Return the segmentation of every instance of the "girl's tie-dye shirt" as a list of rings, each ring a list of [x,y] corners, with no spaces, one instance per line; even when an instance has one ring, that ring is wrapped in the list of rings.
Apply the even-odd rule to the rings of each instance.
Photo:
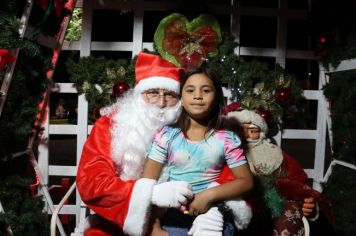
[[[166,171],[168,171],[169,181],[185,181],[191,184],[193,188],[193,192],[196,193],[206,189],[210,184],[218,179],[225,164],[232,168],[245,164],[247,162],[244,155],[243,150],[240,146],[241,142],[240,138],[233,132],[225,130],[217,130],[213,132],[205,139],[198,141],[193,141],[186,139],[180,129],[168,126],[165,126],[158,132],[153,140],[152,144],[147,153],[148,157],[153,160],[166,165]]]

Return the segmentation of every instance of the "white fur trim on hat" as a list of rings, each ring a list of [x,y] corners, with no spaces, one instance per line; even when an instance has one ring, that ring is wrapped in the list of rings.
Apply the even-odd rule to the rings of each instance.
[[[227,116],[228,118],[232,118],[237,119],[237,120],[240,124],[251,123],[254,125],[258,126],[264,134],[267,134],[268,130],[268,127],[265,121],[260,115],[253,111],[249,110],[243,110],[239,111],[233,111],[228,113]]]
[[[144,235],[146,224],[148,220],[149,210],[150,212],[151,201],[153,188],[156,183],[156,180],[143,178],[136,181],[134,188],[132,192],[127,215],[124,223],[123,230],[126,234],[134,236]]]
[[[178,94],[179,92],[180,87],[180,83],[172,78],[155,76],[151,77],[140,80],[140,82],[135,86],[134,90],[141,93],[147,90],[152,89],[168,89],[166,90],[172,91]]]

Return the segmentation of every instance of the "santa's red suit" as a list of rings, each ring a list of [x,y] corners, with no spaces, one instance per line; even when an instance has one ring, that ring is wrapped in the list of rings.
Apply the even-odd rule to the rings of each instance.
[[[303,213],[302,206],[304,199],[313,197],[320,203],[325,202],[324,197],[318,192],[312,189],[308,183],[308,176],[298,162],[274,144],[265,136],[268,131],[268,127],[262,116],[253,111],[239,109],[239,106],[231,106],[232,110],[228,112],[225,122],[229,128],[235,130],[237,129],[246,141],[246,146],[245,151],[251,170],[256,177],[255,188],[248,200],[253,203],[254,211],[254,216],[248,229],[240,234],[243,235],[279,235],[298,235],[303,232],[304,228],[302,220]],[[277,206],[276,195],[272,195],[274,191],[274,187],[284,205]],[[272,197],[270,196],[274,196],[273,201],[269,201]],[[279,208],[280,212],[275,211]]]
[[[121,229],[128,233],[138,233],[143,230],[144,222],[149,208],[154,180],[145,179],[131,180],[123,181],[117,174],[117,168],[110,155],[111,151],[111,139],[110,130],[112,120],[108,116],[104,116],[97,120],[84,147],[77,175],[77,185],[82,199],[90,209],[110,222],[117,226],[101,228],[105,221],[98,222],[98,225],[93,225],[90,229],[86,231],[86,235],[124,235]]]

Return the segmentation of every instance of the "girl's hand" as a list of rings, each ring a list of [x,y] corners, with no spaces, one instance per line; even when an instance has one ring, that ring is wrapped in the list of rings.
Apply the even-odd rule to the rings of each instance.
[[[191,215],[195,215],[195,216],[206,212],[210,207],[212,203],[212,195],[209,190],[205,190],[195,195],[193,200],[189,205],[189,214]]]
[[[162,208],[158,208],[154,206],[153,206],[151,214],[152,220],[152,224],[150,230],[151,232],[146,235],[147,236],[169,236],[169,235],[166,231],[162,229],[160,219],[162,219],[164,217],[166,210]]]
[[[150,236],[169,236],[169,234],[160,227],[153,227],[151,232]]]

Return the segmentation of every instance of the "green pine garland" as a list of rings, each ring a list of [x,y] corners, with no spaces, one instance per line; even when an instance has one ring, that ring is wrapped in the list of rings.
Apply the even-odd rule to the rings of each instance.
[[[328,69],[331,67],[337,67],[340,63],[343,60],[356,58],[356,30],[355,19],[356,2],[351,0],[342,1],[340,4],[333,1],[326,1],[318,0],[313,3],[311,14],[314,23],[313,32],[317,32],[316,37],[319,41],[318,43],[317,53],[323,66]],[[325,96],[329,101],[332,124],[332,140],[333,158],[347,162],[356,165],[356,107],[355,103],[356,97],[356,70],[350,71],[332,73],[329,82],[323,88]],[[334,226],[335,231],[335,235],[350,236],[356,235],[355,208],[356,189],[355,185],[356,171],[339,165],[334,167],[329,180],[325,185],[324,192],[332,204],[336,222]]]
[[[356,220],[355,216],[356,202],[355,203],[356,195],[356,171],[342,166],[336,165],[333,170],[332,174],[325,186],[324,193],[328,198],[332,204],[332,208],[335,216],[335,221],[334,230],[336,236],[354,236],[356,233]],[[355,154],[353,157],[355,158]]]
[[[79,93],[84,93],[89,105],[89,110],[91,111],[96,108],[111,104],[116,99],[111,96],[114,84],[120,81],[125,81],[129,85],[133,85],[134,81],[134,78],[128,76],[127,72],[128,68],[128,61],[123,59],[115,60],[108,60],[103,57],[98,57],[90,56],[81,58],[76,62],[70,58],[66,63],[67,70],[70,76],[70,82],[74,83]]]
[[[40,54],[36,54],[30,57],[21,52],[18,58],[16,67],[5,102],[3,111],[1,116],[0,135],[0,157],[6,156],[18,152],[23,151],[27,148],[28,140],[34,127],[38,105],[41,101],[43,92],[46,90],[48,81],[45,76],[46,68],[49,68],[49,63],[50,51],[43,48],[39,48]],[[31,60],[31,65],[27,63]],[[47,54],[47,60],[45,57]]]
[[[209,63],[211,67],[218,71],[223,80],[222,82],[232,89],[235,99],[240,100],[244,107],[248,109],[254,110],[261,108],[270,112],[274,122],[279,123],[283,113],[283,107],[275,101],[274,92],[279,88],[282,87],[290,89],[294,101],[298,100],[302,98],[302,90],[301,88],[292,75],[286,73],[283,68],[278,65],[272,70],[268,69],[267,64],[256,60],[249,61],[244,61],[242,57],[240,57],[233,52],[236,45],[232,36],[225,32],[223,35],[223,42],[219,47],[218,55],[215,57],[209,58]]]
[[[29,191],[29,185],[33,180],[25,176],[20,175],[16,172],[17,168],[13,168],[11,156],[15,153],[22,152],[28,148],[28,142],[33,130],[38,129],[34,125],[39,104],[43,98],[43,94],[46,90],[49,82],[46,77],[46,73],[50,67],[50,63],[53,53],[51,49],[44,48],[33,41],[26,39],[20,39],[18,31],[19,27],[19,20],[16,18],[23,13],[23,9],[25,5],[25,0],[6,0],[0,4],[0,47],[9,50],[13,50],[19,48],[20,52],[17,58],[16,65],[0,119],[0,200],[5,211],[5,213],[0,214],[0,235],[6,235],[6,229],[9,225],[15,235],[49,235],[49,224],[47,214],[43,212],[43,203],[42,199],[32,197]],[[0,83],[2,83],[5,75],[9,68],[7,65],[0,73]],[[33,25],[37,25],[34,18],[40,15],[32,12],[29,22]],[[47,25],[47,27],[54,31],[59,25],[54,27]],[[41,8],[35,4],[33,8],[35,11]]]
[[[356,56],[356,36],[348,36],[346,40],[343,42],[340,41],[340,39],[326,39],[327,41],[323,44],[321,46],[320,54],[323,54],[320,56],[320,60],[325,68],[330,69],[330,65],[334,68],[335,68],[339,65],[342,60],[346,60],[355,58]]]
[[[18,34],[19,25],[14,12],[10,9],[3,9],[7,11],[0,10],[0,41],[0,48],[10,49],[21,48],[16,64],[16,66],[8,92],[1,117],[0,134],[0,157],[6,156],[16,152],[22,151],[26,149],[29,136],[31,133],[36,116],[37,107],[42,98],[42,95],[46,88],[48,82],[45,76],[46,69],[49,69],[49,62],[52,52],[31,41],[25,39],[21,40]],[[0,72],[0,83],[2,83],[8,66]],[[13,3],[14,7],[17,5]]]
[[[356,101],[356,70],[351,71],[332,73],[330,81],[324,88],[324,94],[329,99],[331,108],[330,107],[330,112],[332,120],[332,138],[334,157],[336,159],[342,160],[356,165],[356,144],[356,121],[355,117],[356,111],[356,105],[354,101]]]
[[[354,101],[356,100],[356,70],[333,73],[328,84],[324,88],[324,93],[330,102],[330,110],[332,122],[332,138],[333,158],[347,162],[356,165],[356,120],[355,116],[356,112],[356,105]],[[342,166],[335,166],[328,182],[326,183],[324,191],[326,195],[330,200],[332,204],[336,222],[334,228],[337,235],[350,236],[356,233],[355,211],[356,207],[355,201],[356,197],[356,171]]]
[[[79,93],[84,94],[89,104],[89,113],[92,114],[95,109],[105,107],[103,106],[109,105],[116,101],[117,98],[112,96],[112,91],[114,84],[120,81],[127,83],[128,87],[133,87],[135,80],[135,67],[137,56],[129,61],[125,59],[109,60],[104,57],[99,57],[89,56],[87,57],[83,57],[76,61],[70,58],[66,63],[66,67],[70,77],[70,82],[74,83]],[[145,49],[143,51],[155,54],[156,53]]]
[[[43,200],[41,198],[32,196],[29,186],[34,182],[30,175],[25,175],[30,167],[29,162],[26,162],[26,155],[15,158],[17,159],[10,159],[6,161],[1,161],[0,166],[1,173],[0,176],[0,200],[5,212],[0,214],[0,235],[6,235],[6,229],[9,225],[15,236],[16,235],[21,236],[36,236],[40,235],[42,236],[49,235],[49,226],[46,212],[42,211],[44,204]]]
[[[339,2],[319,0],[315,0],[312,4],[311,11],[309,16],[311,25],[311,32],[317,40],[317,45],[316,52],[323,66],[328,69],[331,67],[337,67],[342,60],[356,58],[356,13],[356,2],[352,0],[346,0]]]

